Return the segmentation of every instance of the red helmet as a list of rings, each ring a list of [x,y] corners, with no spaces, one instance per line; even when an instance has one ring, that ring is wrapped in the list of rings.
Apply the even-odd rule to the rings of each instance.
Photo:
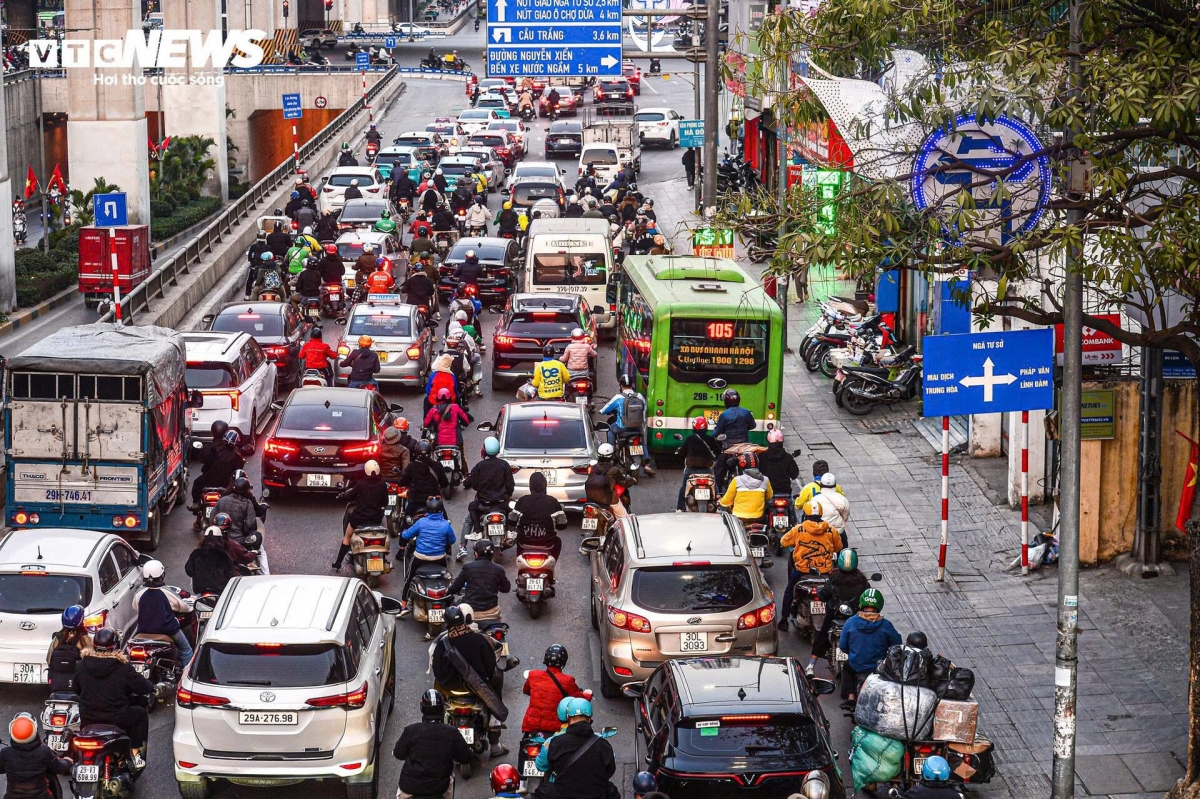
[[[325,245],[324,249],[327,254],[334,255],[338,255],[338,250],[337,246],[333,243],[329,243]]]
[[[493,792],[514,792],[519,788],[520,778],[514,766],[505,763],[497,766],[491,771],[491,787]]]
[[[404,417],[398,417],[393,421],[393,426],[402,431],[406,431],[409,430],[410,424],[408,420]]]
[[[697,432],[706,431],[708,428],[708,424],[707,419],[703,416],[698,416],[693,420],[692,427],[693,431]]]

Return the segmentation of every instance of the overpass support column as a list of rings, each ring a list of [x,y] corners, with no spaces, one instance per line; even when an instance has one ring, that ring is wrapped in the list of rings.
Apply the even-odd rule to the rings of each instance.
[[[149,202],[148,136],[141,69],[107,68],[67,68],[68,140],[71,186],[86,192],[92,188],[94,179],[101,177],[127,193],[130,223],[147,225],[150,221]],[[65,0],[66,25],[72,39],[124,39],[128,31],[141,29],[140,1],[136,0]]]
[[[266,32],[268,37],[272,36],[275,28],[274,4],[269,0],[225,0],[228,30],[249,30],[254,29]]]
[[[0,224],[0,311],[9,312],[15,307],[15,254],[12,224]],[[18,196],[14,192],[8,165],[7,136],[0,136],[0,213],[9,215],[13,197]],[[0,76],[0,130],[7,130],[4,94],[2,76]]]
[[[222,65],[192,65],[189,59],[189,66],[181,69],[167,69],[163,74],[162,101],[166,133],[172,137],[198,136],[211,138],[214,143],[207,153],[214,162],[214,168],[204,187],[205,193],[224,199],[228,198],[228,182],[225,76]],[[188,2],[169,2],[164,4],[164,27],[169,30],[198,30],[205,36],[211,31],[220,29],[220,0],[188,0]]]

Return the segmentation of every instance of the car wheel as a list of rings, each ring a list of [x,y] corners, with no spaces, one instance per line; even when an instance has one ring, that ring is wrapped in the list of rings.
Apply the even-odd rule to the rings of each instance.
[[[498,391],[502,390],[506,387],[503,379],[495,372],[495,365],[493,362],[493,371],[491,379],[491,387],[493,391]]]
[[[379,792],[379,749],[377,745],[375,753],[374,763],[372,767],[372,780],[368,783],[345,783],[347,799],[377,799]]]
[[[210,784],[206,779],[199,782],[177,782],[177,784],[181,799],[208,799],[210,792]]]
[[[601,655],[600,672],[600,680],[601,694],[606,698],[613,699],[617,699],[623,696],[620,685],[613,680],[608,675],[608,671],[603,660],[603,655]]]
[[[257,445],[258,433],[257,412],[253,412],[249,432],[244,438],[240,447],[242,454],[248,456],[254,454]]]
[[[673,130],[670,137],[669,145],[669,149],[677,149],[678,145],[678,140],[676,135]]]

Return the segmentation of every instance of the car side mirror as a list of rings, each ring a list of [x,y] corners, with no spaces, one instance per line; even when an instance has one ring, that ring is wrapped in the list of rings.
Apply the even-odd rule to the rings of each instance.
[[[605,422],[597,422],[594,427],[595,430],[599,432],[605,432],[609,431],[610,427],[609,423]]]
[[[883,576],[880,572],[876,572],[871,574],[869,578],[871,582],[878,582],[883,580]]]
[[[139,553],[137,558],[137,562],[139,566],[143,566],[147,563],[154,559],[151,555],[144,553]]]
[[[202,329],[206,331],[210,330],[215,320],[215,314],[207,314],[202,317],[201,323]]]
[[[638,699],[642,697],[644,692],[644,683],[639,681],[623,684],[620,691],[627,697],[633,699]]]
[[[821,678],[810,678],[810,684],[815,694],[822,695],[832,694],[836,690],[836,686],[833,681]]]
[[[393,403],[388,405],[388,410],[393,413],[399,413],[404,411],[403,406]]]
[[[195,409],[203,408],[204,404],[204,396],[199,390],[194,390],[189,393],[187,407]]]
[[[388,615],[398,615],[403,609],[403,605],[399,600],[386,596],[380,596],[379,602],[382,612]]]
[[[278,414],[282,411],[283,407],[281,403],[276,402],[271,404],[271,409],[274,413]]]
[[[599,536],[584,538],[580,543],[579,550],[581,554],[588,554],[599,551],[602,546],[602,540]]]
[[[476,427],[477,430],[483,432],[492,432],[495,428],[492,422],[485,421],[478,424]]]
[[[751,547],[768,547],[770,542],[768,535],[761,533],[753,533],[748,535],[748,542]]]

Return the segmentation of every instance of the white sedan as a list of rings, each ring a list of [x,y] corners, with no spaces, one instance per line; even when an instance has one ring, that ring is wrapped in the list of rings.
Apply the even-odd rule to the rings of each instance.
[[[501,115],[494,110],[489,108],[483,109],[468,109],[459,114],[457,121],[468,137],[486,129],[490,122],[501,119]]]
[[[393,27],[393,31],[399,36],[403,37],[420,38],[427,37],[432,33],[431,29],[410,23],[401,23]]]
[[[672,149],[678,147],[679,135],[679,120],[683,118],[671,108],[661,107],[659,108],[640,108],[634,115],[644,146],[656,144]]]

